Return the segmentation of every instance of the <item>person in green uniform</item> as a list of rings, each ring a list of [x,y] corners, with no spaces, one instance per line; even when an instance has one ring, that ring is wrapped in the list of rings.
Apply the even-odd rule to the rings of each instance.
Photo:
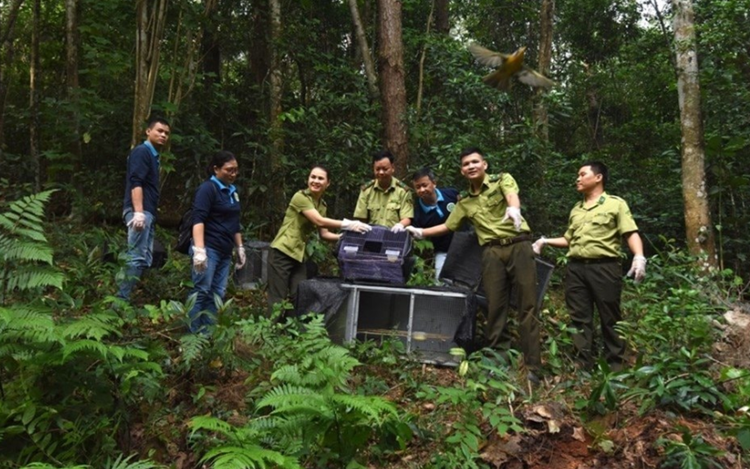
[[[646,276],[646,259],[643,255],[643,245],[635,222],[627,204],[623,199],[606,193],[605,189],[608,178],[608,168],[602,162],[585,162],[579,170],[576,185],[577,189],[583,196],[583,200],[575,204],[570,213],[568,228],[562,237],[547,239],[542,237],[533,244],[534,251],[539,255],[546,245],[561,248],[568,248],[568,263],[565,284],[565,297],[572,324],[577,330],[573,337],[579,365],[588,369],[594,366],[593,336],[594,306],[598,310],[605,352],[605,358],[611,370],[620,371],[625,359],[625,343],[614,328],[621,319],[620,298],[622,289],[621,262],[621,243],[624,238],[635,257],[627,275],[639,282]]]
[[[472,147],[461,151],[461,173],[469,182],[469,191],[463,194],[444,224],[428,228],[407,227],[408,231],[417,239],[442,235],[459,230],[464,220],[468,220],[474,225],[479,243],[483,246],[482,259],[482,281],[488,304],[487,321],[487,345],[505,354],[511,346],[511,337],[507,328],[511,285],[515,286],[518,292],[518,314],[520,345],[530,381],[537,383],[539,370],[541,366],[540,347],[540,326],[536,301],[536,268],[529,226],[521,214],[519,188],[513,177],[506,172],[491,176],[486,173],[488,165],[480,149]]]
[[[357,201],[353,217],[367,223],[390,227],[392,232],[402,232],[406,226],[410,226],[414,213],[412,195],[408,186],[393,176],[394,172],[394,157],[387,149],[373,155],[373,170],[375,179],[363,186]]]
[[[360,232],[366,232],[371,230],[370,226],[359,221],[346,219],[338,220],[326,217],[327,209],[323,196],[330,183],[328,170],[320,165],[315,165],[308,176],[307,189],[298,191],[292,198],[286,211],[282,225],[272,243],[268,261],[268,302],[270,311],[273,305],[289,297],[290,293],[294,297],[299,283],[306,279],[306,271],[304,263],[307,241],[317,229],[321,238],[330,241],[337,241],[341,235],[329,232],[330,228]]]

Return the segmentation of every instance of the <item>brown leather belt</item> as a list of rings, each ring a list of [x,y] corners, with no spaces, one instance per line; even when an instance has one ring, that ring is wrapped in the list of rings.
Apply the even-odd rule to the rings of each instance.
[[[509,238],[495,239],[490,240],[485,244],[488,246],[508,246],[518,242],[527,241],[531,241],[534,237],[530,234],[524,234]]]
[[[570,257],[568,261],[572,263],[593,264],[597,264],[619,262],[621,259],[617,257],[611,257],[589,258]]]

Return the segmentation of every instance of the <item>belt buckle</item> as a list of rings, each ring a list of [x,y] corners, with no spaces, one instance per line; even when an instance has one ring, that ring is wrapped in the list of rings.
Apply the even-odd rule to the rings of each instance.
[[[507,246],[513,243],[513,238],[504,238],[499,240],[500,241],[499,245],[502,246]]]

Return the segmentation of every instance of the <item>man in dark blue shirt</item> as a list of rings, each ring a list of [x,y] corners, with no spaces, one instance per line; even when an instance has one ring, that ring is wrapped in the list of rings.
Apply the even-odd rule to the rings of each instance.
[[[127,161],[127,170],[123,208],[123,218],[128,231],[128,246],[126,254],[126,264],[117,276],[118,290],[117,297],[129,301],[131,292],[146,268],[150,267],[152,262],[156,215],[159,201],[159,152],[169,139],[170,133],[170,124],[164,118],[153,118],[149,121],[146,131],[146,140],[131,151]]]
[[[418,199],[414,209],[414,217],[412,221],[413,227],[426,228],[443,224],[453,210],[458,199],[459,193],[455,188],[437,188],[435,175],[429,167],[424,167],[414,173],[412,180]],[[435,251],[435,280],[438,281],[453,236],[452,232],[443,236],[429,238]]]

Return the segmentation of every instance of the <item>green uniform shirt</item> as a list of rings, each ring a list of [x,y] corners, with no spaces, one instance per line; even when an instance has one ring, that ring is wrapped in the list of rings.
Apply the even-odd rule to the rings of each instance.
[[[576,204],[570,212],[568,228],[564,235],[569,243],[568,257],[585,258],[620,257],[622,235],[639,230],[626,203],[622,198],[609,195],[605,191],[594,206],[586,208],[583,201]]]
[[[502,223],[508,205],[505,196],[509,194],[519,194],[519,189],[517,183],[511,175],[506,173],[502,173],[498,175],[486,175],[478,194],[464,193],[445,223],[451,231],[458,231],[464,219],[468,219],[474,225],[480,246],[492,240],[514,237],[524,233],[530,233],[530,228],[524,218],[522,222],[521,232],[516,231],[513,224],[513,220],[509,218]]]
[[[396,178],[392,178],[391,184],[386,190],[381,189],[375,180],[363,186],[358,199],[353,216],[359,219],[365,220],[370,224],[374,224],[391,227],[405,218],[413,218],[414,214],[412,195],[407,186]]]
[[[322,217],[326,217],[327,209],[326,203],[322,199],[316,204],[309,190],[309,189],[297,191],[292,198],[286,211],[284,220],[280,229],[272,243],[271,247],[281,251],[297,261],[302,262],[305,256],[305,252],[306,244],[310,237],[318,228],[306,218],[302,212],[311,209],[316,209]]]

